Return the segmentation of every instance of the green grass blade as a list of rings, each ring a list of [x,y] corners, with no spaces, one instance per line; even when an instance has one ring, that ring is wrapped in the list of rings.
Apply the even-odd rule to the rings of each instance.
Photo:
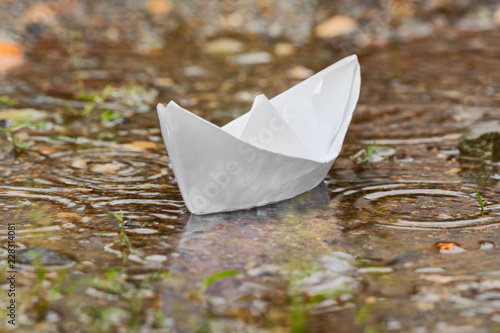
[[[380,149],[389,150],[395,150],[395,148],[390,146],[382,145],[373,145],[371,146],[375,149],[379,149],[380,151]]]
[[[38,126],[34,124],[27,123],[21,122],[22,123],[17,123],[14,125],[10,126],[10,131],[13,132],[20,129],[25,128],[38,128]]]
[[[209,277],[204,279],[202,283],[202,285],[200,289],[200,294],[203,294],[210,285],[216,281],[225,278],[239,274],[241,272],[238,270],[225,270],[227,271],[223,271],[216,273]]]
[[[475,186],[475,191],[477,195],[477,197],[481,207],[481,215],[483,214],[484,210],[484,203],[481,196],[478,191],[476,187]]]
[[[0,96],[0,104],[10,107],[14,107],[18,104],[16,100],[13,99],[8,96],[2,95],[4,96]]]
[[[63,102],[63,105],[67,111],[68,111],[74,115],[78,115],[81,113],[78,110],[68,103],[67,102]]]
[[[15,140],[14,145],[18,147],[26,150],[33,151],[33,150],[30,145],[31,144],[25,143],[27,142],[22,142],[16,141]]]
[[[109,211],[106,212],[110,214],[111,214],[118,220],[119,220],[120,223],[123,223],[124,221],[124,220],[122,215],[115,212]]]

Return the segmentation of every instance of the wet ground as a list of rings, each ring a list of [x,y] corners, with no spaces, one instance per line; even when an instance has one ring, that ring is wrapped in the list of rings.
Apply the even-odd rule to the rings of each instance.
[[[205,44],[182,30],[155,37],[160,43],[147,42],[145,49],[129,42],[111,44],[97,41],[76,30],[64,33],[64,39],[45,34],[29,40],[22,63],[0,78],[0,122],[7,133],[0,137],[0,253],[2,266],[7,265],[8,222],[16,225],[16,329],[21,332],[154,332],[302,332],[500,332],[500,164],[460,157],[457,147],[462,136],[500,129],[500,33],[498,29],[467,31],[447,27],[428,36],[407,41],[393,39],[381,46],[348,49],[359,54],[362,72],[361,97],[340,157],[334,164],[325,182],[310,192],[284,202],[251,210],[205,216],[191,216],[184,206],[162,141],[154,104],[172,100],[221,126],[250,109],[254,96],[264,92],[269,98],[347,55],[328,40],[288,43],[283,40],[244,33],[217,36],[218,44]],[[394,148],[379,150],[365,162],[350,157],[374,143]],[[8,299],[9,284],[1,284],[2,312]],[[32,128],[16,129],[18,123],[29,122]],[[476,188],[485,204],[482,211]]]

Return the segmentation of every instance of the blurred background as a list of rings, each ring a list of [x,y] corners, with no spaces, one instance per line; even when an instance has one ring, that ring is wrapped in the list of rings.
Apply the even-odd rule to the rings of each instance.
[[[108,1],[100,2],[69,0],[39,1],[14,1],[4,0],[0,5],[2,24],[0,30],[0,73],[5,74],[24,63],[24,74],[31,88],[52,96],[68,94],[68,81],[81,86],[83,80],[88,89],[101,91],[104,84],[140,84],[142,88],[153,88],[145,104],[175,99],[198,112],[231,113],[216,121],[224,122],[243,112],[238,107],[248,108],[256,93],[262,92],[271,97],[283,89],[283,84],[292,84],[304,79],[327,64],[353,53],[363,55],[371,49],[431,36],[436,40],[445,41],[451,30],[456,34],[499,28],[500,22],[500,10],[496,1],[449,0],[328,1],[317,0],[201,1],[152,0],[144,1]],[[4,93],[9,91],[9,83],[3,81]],[[39,80],[40,76],[49,73],[50,77]]]

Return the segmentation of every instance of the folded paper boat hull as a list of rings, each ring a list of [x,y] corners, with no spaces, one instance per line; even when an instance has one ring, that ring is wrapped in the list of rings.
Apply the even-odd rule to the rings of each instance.
[[[163,136],[167,133],[167,147],[180,190],[188,209],[195,214],[204,214],[255,207],[290,198],[313,188],[321,182],[334,161],[323,163],[281,155],[260,149],[238,139],[176,105],[171,105],[166,112],[160,112]]]
[[[293,121],[297,119],[303,123],[317,116],[310,115],[301,120],[297,115],[286,119],[279,116],[284,123],[263,122],[263,127],[267,132],[260,129],[255,136],[268,132],[272,135],[272,128],[280,128],[275,134],[277,140],[268,140],[271,144],[266,146],[260,142],[254,142],[244,135],[256,126],[252,121],[252,115],[256,120],[258,111],[262,118],[268,114],[260,112],[279,104],[279,98],[286,101],[286,92],[267,102],[264,96],[258,110],[254,103],[252,111],[221,128],[201,118],[172,102],[165,107],[159,103],[158,110],[162,134],[182,196],[190,212],[200,215],[256,207],[291,198],[316,187],[325,177],[339,153],[348,126],[359,95],[360,76],[357,58],[350,57],[343,60],[349,67],[350,79],[340,77],[348,87],[343,106],[338,111],[337,123],[330,125],[338,132],[331,139],[321,158],[313,157],[312,144],[304,140],[302,156],[293,156],[293,152],[283,153],[279,145],[285,144],[290,137],[286,137],[280,142],[279,136],[288,135],[297,140],[302,140],[306,133],[300,133],[301,129],[291,131],[281,130],[284,125],[293,129]],[[300,90],[317,89],[318,84],[322,83],[325,75],[335,74],[335,67],[338,63],[308,79],[313,83],[309,89],[303,82],[290,90],[294,94],[290,98],[300,95]],[[312,105],[307,107],[309,112],[314,112]],[[282,109],[275,108],[274,112],[282,112]],[[308,124],[318,127],[319,122]],[[333,71],[328,71],[333,66]]]

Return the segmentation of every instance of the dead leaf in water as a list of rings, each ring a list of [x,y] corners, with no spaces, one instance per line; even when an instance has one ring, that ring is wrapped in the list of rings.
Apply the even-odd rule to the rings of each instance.
[[[447,254],[454,254],[459,253],[467,251],[466,250],[458,246],[457,244],[448,242],[439,242],[441,243],[437,243],[436,246],[439,250],[440,253]]]
[[[40,146],[35,149],[39,152],[39,153],[49,155],[54,153],[58,151],[57,149],[51,146]]]

